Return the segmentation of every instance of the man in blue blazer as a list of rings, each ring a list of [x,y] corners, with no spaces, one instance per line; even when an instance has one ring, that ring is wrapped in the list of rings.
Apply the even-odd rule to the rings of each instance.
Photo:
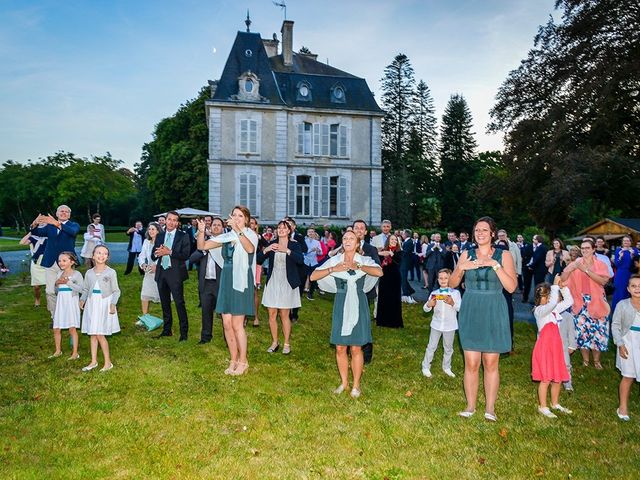
[[[31,233],[38,236],[47,238],[45,249],[41,263],[41,266],[46,268],[46,287],[47,307],[52,316],[55,312],[56,304],[55,282],[60,269],[57,263],[58,256],[65,251],[73,252],[75,255],[75,241],[80,229],[78,223],[70,221],[71,209],[66,205],[60,205],[56,211],[56,218],[49,214],[45,215],[39,214],[31,225]]]
[[[173,297],[179,319],[180,335],[179,341],[186,341],[188,334],[188,320],[184,296],[183,282],[189,278],[185,262],[190,258],[191,243],[187,234],[177,228],[179,224],[179,216],[174,210],[166,214],[166,231],[158,234],[155,241],[152,259],[157,262],[155,277],[161,302],[164,323],[162,332],[158,337],[172,336],[172,319],[171,298]]]

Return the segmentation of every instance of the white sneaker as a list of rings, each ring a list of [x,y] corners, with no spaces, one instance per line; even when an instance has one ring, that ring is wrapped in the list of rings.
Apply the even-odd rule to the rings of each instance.
[[[361,396],[361,392],[360,390],[356,388],[352,388],[351,393],[350,391],[350,396],[353,398],[358,398]]]
[[[443,372],[448,376],[452,378],[454,378],[457,376],[450,370],[452,369],[444,369]]]
[[[551,409],[558,411],[565,414],[571,414],[574,413],[570,410],[558,404],[551,406]]]
[[[430,378],[432,377],[432,373],[431,373],[430,369],[426,368],[423,368],[422,371],[423,376],[428,377],[426,378]]]
[[[412,304],[416,304],[417,302],[413,297],[409,296],[408,299],[408,303]]]
[[[552,413],[548,407],[538,407],[538,412],[548,418],[557,418],[557,416],[553,413]]]
[[[630,421],[630,419],[629,415],[621,414],[618,408],[616,411],[616,412],[619,419],[626,422]]]

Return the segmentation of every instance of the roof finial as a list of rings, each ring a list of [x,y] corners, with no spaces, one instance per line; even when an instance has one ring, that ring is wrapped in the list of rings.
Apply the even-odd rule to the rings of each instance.
[[[246,32],[249,33],[250,31],[250,26],[252,22],[251,22],[249,13],[249,9],[247,9],[247,14],[245,22],[246,26]]]

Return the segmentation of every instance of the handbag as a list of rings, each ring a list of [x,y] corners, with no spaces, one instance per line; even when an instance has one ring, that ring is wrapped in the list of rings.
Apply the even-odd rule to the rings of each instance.
[[[145,314],[138,317],[139,324],[148,330],[146,331],[152,331],[162,326],[164,321],[162,319],[149,314]]]

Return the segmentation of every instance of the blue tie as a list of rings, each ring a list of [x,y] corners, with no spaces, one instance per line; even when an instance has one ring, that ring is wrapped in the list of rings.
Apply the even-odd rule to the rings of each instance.
[[[168,232],[166,235],[164,245],[171,250],[173,243],[174,232]],[[161,265],[165,270],[171,267],[170,258],[169,254],[162,257]]]

